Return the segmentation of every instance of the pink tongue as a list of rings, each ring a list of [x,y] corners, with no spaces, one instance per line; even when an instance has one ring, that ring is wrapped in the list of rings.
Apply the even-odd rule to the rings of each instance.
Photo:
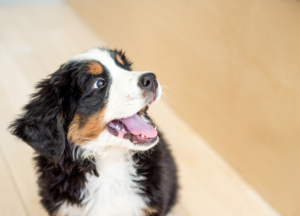
[[[134,114],[134,115],[120,120],[126,125],[127,128],[132,134],[137,135],[144,134],[146,137],[151,138],[155,137],[157,136],[157,132],[152,126],[148,124],[143,120],[142,120],[140,116],[136,114]]]

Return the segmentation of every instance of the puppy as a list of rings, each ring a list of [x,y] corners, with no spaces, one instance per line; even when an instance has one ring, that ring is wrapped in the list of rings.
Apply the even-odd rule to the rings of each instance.
[[[12,123],[10,127],[12,134],[20,138],[34,149],[37,154],[35,158],[38,176],[38,182],[42,204],[50,216],[162,216],[168,213],[176,201],[178,184],[175,164],[169,149],[161,134],[157,130],[147,113],[148,106],[158,101],[162,91],[154,73],[131,71],[131,64],[127,59],[122,51],[100,48],[95,48],[83,53],[76,55],[60,67],[60,69],[38,84],[36,93],[32,95],[31,101],[24,107],[22,115]]]

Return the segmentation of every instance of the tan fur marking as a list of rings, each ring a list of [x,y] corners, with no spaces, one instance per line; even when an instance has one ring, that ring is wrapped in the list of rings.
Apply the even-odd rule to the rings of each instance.
[[[147,207],[147,208],[143,210],[143,216],[148,216],[154,214],[158,212],[158,210],[151,207]]]
[[[124,63],[120,56],[120,55],[117,54],[116,57],[117,62],[122,65],[124,65]]]
[[[95,75],[99,75],[99,74],[103,73],[103,67],[98,63],[99,62],[93,61],[89,63],[88,64],[88,73]]]
[[[76,113],[70,125],[68,132],[68,139],[78,145],[83,145],[87,142],[91,140],[96,139],[99,135],[105,128],[105,123],[103,122],[105,110],[105,106],[101,111],[94,114],[85,119],[84,118],[84,117]]]
[[[140,116],[143,116],[146,111],[148,107],[147,105],[143,107],[138,113]]]
[[[69,216],[67,215],[63,215],[59,212],[58,212],[54,215],[57,216]]]

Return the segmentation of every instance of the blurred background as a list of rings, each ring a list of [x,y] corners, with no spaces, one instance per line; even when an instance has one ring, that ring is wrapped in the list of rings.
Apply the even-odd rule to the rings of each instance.
[[[176,215],[213,216],[274,215],[295,216],[300,215],[300,31],[300,1],[296,0],[162,0],[158,1],[114,0],[0,0],[0,66],[1,126],[0,139],[3,171],[11,188],[3,187],[7,195],[0,197],[0,210],[5,215],[22,215],[22,213],[13,213],[9,206],[19,200],[20,211],[27,215],[42,215],[35,193],[35,179],[31,159],[31,149],[10,137],[5,128],[7,124],[26,102],[35,82],[53,72],[71,56],[95,46],[107,46],[125,50],[128,56],[134,63],[134,70],[149,70],[156,73],[165,93],[161,103],[152,109],[152,114],[169,140],[180,169],[182,193]],[[21,157],[26,161],[29,171],[20,171]],[[11,201],[7,198],[14,190],[15,196]],[[27,184],[32,185],[34,191],[28,191]]]

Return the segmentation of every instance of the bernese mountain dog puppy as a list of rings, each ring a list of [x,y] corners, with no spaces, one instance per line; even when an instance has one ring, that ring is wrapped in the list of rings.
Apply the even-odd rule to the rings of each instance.
[[[35,158],[38,176],[38,182],[42,204],[50,216],[162,216],[167,214],[176,202],[178,185],[177,181],[176,166],[166,143],[147,114],[148,105],[152,105],[159,100],[162,91],[154,73],[131,71],[131,64],[127,59],[122,51],[100,48],[94,48],[73,57],[47,78],[38,84],[36,93],[32,95],[32,99],[23,109],[23,114],[11,124],[10,128],[13,135],[17,136],[33,148],[37,154]]]

